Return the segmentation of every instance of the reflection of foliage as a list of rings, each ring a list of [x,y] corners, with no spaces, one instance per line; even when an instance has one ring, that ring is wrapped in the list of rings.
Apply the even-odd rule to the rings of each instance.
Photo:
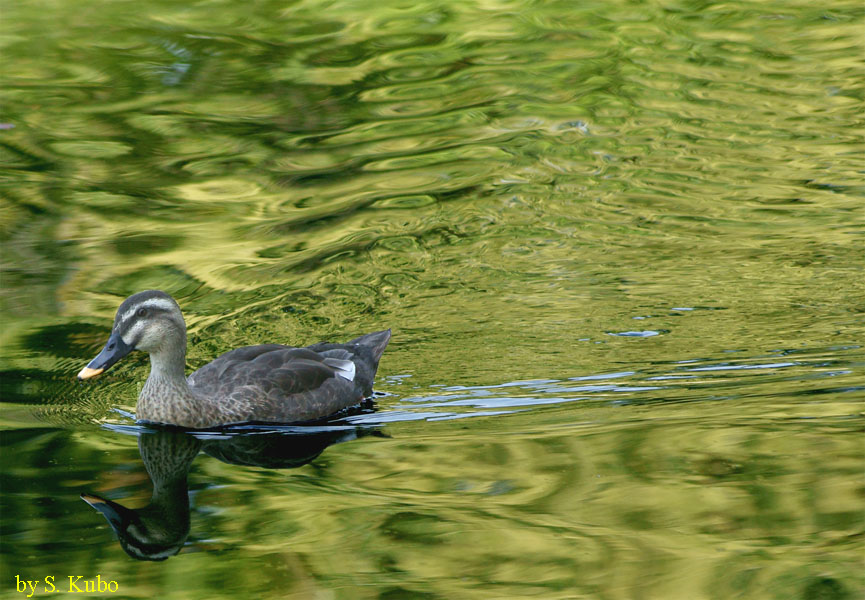
[[[391,424],[389,438],[366,438],[330,448],[310,465],[294,471],[273,471],[227,465],[200,455],[192,469],[193,525],[189,548],[147,577],[152,596],[182,590],[208,598],[226,595],[225,560],[232,564],[231,587],[268,598],[329,588],[344,599],[390,589],[452,597],[479,597],[476,586],[502,597],[614,594],[669,597],[671,586],[690,597],[758,596],[764,592],[790,597],[834,590],[837,598],[856,597],[862,522],[856,480],[860,466],[854,438],[839,436],[828,448],[806,420],[791,430],[785,422],[763,423],[756,409],[747,411],[755,426],[742,426],[734,440],[723,423],[708,417],[701,428],[692,427],[688,405],[671,406],[663,419],[552,431],[530,415],[514,418],[525,437],[501,436],[501,424],[492,419],[475,425],[468,440],[460,421],[431,430],[431,423]],[[150,493],[132,438],[90,429],[85,444],[60,431],[5,432],[3,537],[28,531],[15,556],[6,555],[7,568],[33,569],[19,561],[36,552],[42,566],[65,568],[69,555],[132,588],[145,567],[123,555],[106,526],[77,497],[83,486],[130,506],[145,506]],[[803,466],[801,453],[811,457]]]
[[[4,316],[4,330],[10,326],[8,319],[34,314],[53,314],[57,311],[55,291],[65,275],[70,256],[66,252],[73,252],[72,248],[54,243],[57,219],[22,201],[18,203],[3,203],[3,210],[7,218],[3,220],[4,229],[2,239],[2,285],[0,289],[0,310]]]
[[[57,314],[107,317],[120,296],[148,286],[170,289],[189,310],[194,331],[228,336],[215,318],[236,320],[244,333],[222,338],[223,347],[256,340],[258,316],[292,304],[308,321],[281,320],[283,338],[359,331],[385,316],[417,322],[419,305],[430,318],[415,328],[472,337],[464,324],[555,323],[546,334],[579,336],[584,314],[603,301],[612,320],[635,301],[652,305],[672,294],[669,285],[705,272],[707,293],[722,307],[759,300],[746,312],[782,310],[764,300],[786,296],[767,284],[776,263],[748,262],[766,251],[795,260],[803,269],[772,280],[785,290],[795,276],[806,286],[819,269],[856,260],[848,215],[853,187],[826,182],[824,173],[796,173],[806,188],[778,189],[790,163],[823,157],[822,149],[784,145],[818,126],[787,112],[786,94],[758,69],[735,92],[726,90],[731,72],[740,78],[742,53],[700,30],[717,26],[701,5],[676,8],[706,17],[695,29],[651,6],[646,28],[629,29],[627,6],[534,5],[524,18],[474,5],[342,6],[338,15],[317,6],[262,3],[246,13],[154,2],[131,23],[123,5],[100,5],[98,19],[81,22],[63,5],[50,18],[67,18],[73,29],[44,40],[44,53],[32,57],[29,32],[42,27],[47,16],[20,6],[6,21],[13,34],[5,42],[10,84],[3,88],[11,128],[0,139],[14,174],[2,229],[10,240],[3,312],[23,319]],[[803,53],[790,45],[792,21],[776,23],[771,53],[755,38],[748,49],[772,62]],[[823,71],[805,60],[801,101],[821,111],[824,101]],[[749,265],[719,297],[716,282],[731,270],[716,259],[722,251]],[[734,130],[771,150],[754,169],[754,149],[726,143]],[[835,40],[851,34],[850,24],[840,8],[824,31]],[[620,282],[642,279],[645,255],[652,255],[652,284],[636,294]],[[71,43],[104,20],[128,25],[100,31],[97,43]],[[834,115],[823,131],[834,131],[842,145],[850,140]],[[654,60],[635,59],[630,52],[657,46]],[[836,160],[837,180],[851,177],[850,165]],[[792,213],[782,208],[793,197],[803,199]],[[51,93],[36,92],[35,80],[48,82]],[[742,7],[742,22],[763,16]],[[840,95],[856,93],[832,78]]]
[[[73,375],[100,344],[122,295],[155,286],[177,294],[190,323],[190,367],[234,346],[271,341],[303,343],[391,326],[399,330],[386,361],[420,388],[435,383],[481,384],[641,369],[735,350],[764,357],[767,348],[823,348],[830,368],[837,345],[862,342],[861,172],[857,132],[862,93],[858,48],[861,6],[844,0],[826,7],[776,2],[715,5],[698,0],[667,3],[482,2],[190,3],[156,0],[137,5],[109,2],[6,3],[2,23],[4,129],[0,129],[0,230],[3,402],[44,406],[38,417],[74,424],[104,418],[109,407],[133,402],[146,357],[132,358],[94,386],[74,386]],[[476,425],[450,430],[404,426],[416,441],[376,441],[328,455],[290,477],[203,462],[197,473],[198,518],[219,542],[158,571],[142,571],[89,539],[93,522],[81,523],[77,486],[105,464],[114,467],[107,489],[138,494],[140,472],[127,470],[135,451],[100,432],[4,431],[3,563],[24,573],[37,555],[41,573],[95,565],[136,597],[158,597],[175,590],[204,599],[216,595],[377,597],[506,597],[635,596],[642,585],[661,597],[726,597],[779,589],[777,597],[856,597],[855,472],[844,463],[861,454],[848,431],[736,425],[685,453],[662,444],[665,434],[647,425],[592,435],[533,435],[505,442]],[[668,400],[769,398],[776,413],[802,403],[825,372],[808,364],[795,376],[744,382],[736,377],[656,390],[627,408],[654,411]],[[820,399],[861,388],[861,374],[840,368]],[[604,332],[634,330],[633,318],[653,319],[651,329],[670,333],[643,340],[615,339]],[[685,430],[702,432],[707,402],[693,402]],[[680,303],[730,310],[670,313]]]

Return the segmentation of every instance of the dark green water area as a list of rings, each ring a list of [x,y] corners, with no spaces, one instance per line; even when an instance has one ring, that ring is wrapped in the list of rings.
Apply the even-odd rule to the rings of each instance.
[[[442,599],[853,600],[865,596],[865,117],[865,8],[861,1],[706,1],[355,0],[233,1],[2,0],[0,10],[0,232],[2,239],[0,366],[0,598],[17,598],[16,580],[53,580],[66,593],[68,577],[117,582],[112,598]],[[135,400],[148,371],[147,355],[137,352],[100,377],[79,385],[74,376],[102,347],[122,298],[154,287],[176,296],[188,321],[190,372],[233,347],[270,342],[301,345],[393,328],[371,404],[320,426],[192,434],[148,430],[134,421]],[[100,513],[79,498],[82,491],[112,501]],[[129,521],[118,538],[107,507]]]

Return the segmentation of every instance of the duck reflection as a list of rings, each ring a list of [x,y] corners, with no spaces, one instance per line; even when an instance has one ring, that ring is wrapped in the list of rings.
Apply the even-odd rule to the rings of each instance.
[[[187,476],[195,457],[202,451],[225,463],[278,469],[300,467],[315,459],[330,445],[377,433],[377,430],[349,427],[265,429],[248,426],[229,432],[193,434],[179,429],[141,430],[138,439],[139,451],[154,488],[149,505],[139,509],[131,509],[113,501],[91,493],[81,493],[81,498],[102,514],[116,533],[123,550],[135,559],[155,561],[164,560],[180,552],[190,534],[190,511]]]

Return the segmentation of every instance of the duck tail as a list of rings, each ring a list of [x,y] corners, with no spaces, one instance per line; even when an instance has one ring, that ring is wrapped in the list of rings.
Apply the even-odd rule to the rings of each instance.
[[[377,364],[385,349],[391,337],[391,329],[367,334],[359,337],[348,343],[357,344],[369,347],[372,351],[375,362]]]

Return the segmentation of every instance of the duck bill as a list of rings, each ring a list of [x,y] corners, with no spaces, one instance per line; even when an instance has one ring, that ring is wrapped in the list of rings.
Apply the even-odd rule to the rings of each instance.
[[[77,376],[79,380],[87,379],[100,374],[109,368],[119,360],[131,352],[133,348],[125,343],[119,334],[113,333],[109,338],[106,344],[98,355],[85,367],[79,372]]]
[[[127,513],[130,512],[127,508],[112,501],[93,494],[86,493],[82,493],[80,497],[92,507],[101,513],[116,532],[121,531],[124,527],[124,521],[128,519]]]

